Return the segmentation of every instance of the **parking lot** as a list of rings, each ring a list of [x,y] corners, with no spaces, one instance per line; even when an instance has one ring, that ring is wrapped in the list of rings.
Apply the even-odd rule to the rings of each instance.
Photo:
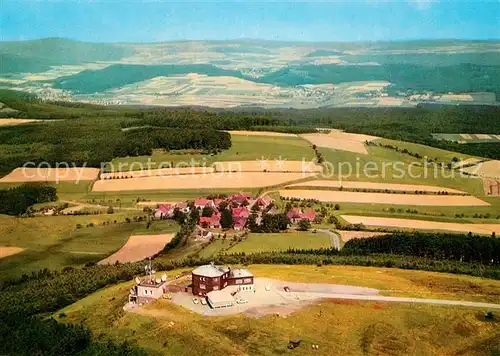
[[[368,288],[332,284],[298,283],[282,281],[265,278],[255,278],[255,291],[249,292],[239,292],[234,296],[244,298],[248,303],[240,304],[235,303],[232,307],[213,309],[208,305],[196,304],[193,301],[194,296],[190,293],[181,292],[172,294],[172,302],[182,306],[192,311],[209,316],[229,315],[243,313],[257,317],[269,314],[279,313],[282,315],[290,313],[314,301],[340,294],[363,295],[377,295],[379,290]],[[289,291],[285,291],[286,286]]]

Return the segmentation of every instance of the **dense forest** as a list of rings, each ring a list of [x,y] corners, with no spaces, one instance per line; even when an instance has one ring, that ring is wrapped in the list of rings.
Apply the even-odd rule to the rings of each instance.
[[[43,102],[30,95],[6,90],[0,90],[0,102],[18,111],[17,117],[66,120],[52,120],[39,124],[0,127],[0,175],[6,173],[28,161],[39,162],[72,162],[76,164],[97,167],[115,157],[149,155],[156,148],[171,150],[193,148],[211,152],[227,149],[231,146],[230,135],[220,130],[265,130],[296,133],[314,132],[316,127],[343,129],[349,132],[369,134],[392,139],[413,142],[462,153],[488,158],[500,159],[500,145],[496,143],[476,143],[464,144],[434,139],[432,133],[477,133],[500,134],[500,108],[489,106],[431,106],[412,108],[342,108],[299,110],[263,110],[259,109],[231,110],[208,110],[181,108],[160,108],[108,107],[78,103]]]
[[[13,215],[13,216],[20,215],[26,212],[28,208],[34,204],[39,203],[57,201],[56,188],[37,184],[27,184],[20,186],[5,190],[0,190],[0,214]]]
[[[85,118],[74,120],[56,121],[16,126],[8,126],[0,127],[0,175],[5,174],[29,161],[34,163],[47,162],[53,165],[57,162],[67,162],[76,166],[101,167],[102,162],[108,162],[117,157],[150,155],[154,149],[176,150],[183,149],[198,149],[208,152],[218,151],[228,149],[231,145],[230,133],[208,128],[168,127],[162,128],[140,128],[123,131],[120,127],[121,119],[101,119]]]

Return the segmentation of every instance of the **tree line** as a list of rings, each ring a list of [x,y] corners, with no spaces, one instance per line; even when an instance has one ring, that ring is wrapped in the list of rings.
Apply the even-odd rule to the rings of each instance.
[[[56,188],[39,184],[27,184],[5,190],[0,190],[0,214],[17,216],[25,213],[30,206],[37,203],[43,203],[57,201]]]

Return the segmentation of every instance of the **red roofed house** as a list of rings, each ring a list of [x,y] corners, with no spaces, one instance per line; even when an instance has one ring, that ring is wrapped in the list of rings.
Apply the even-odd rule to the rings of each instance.
[[[154,214],[155,218],[159,218],[160,219],[170,217],[173,212],[174,207],[172,205],[168,204],[160,204],[157,209],[156,209]]]
[[[307,209],[304,213],[298,208],[293,208],[287,213],[287,217],[289,218],[292,223],[296,223],[300,221],[301,220],[306,219],[312,222],[316,219],[316,214],[313,209]]]
[[[236,230],[242,230],[245,226],[247,221],[247,217],[242,216],[234,217],[233,215],[233,228]]]
[[[316,213],[313,209],[309,208],[302,214],[302,219],[306,219],[312,222],[316,219]]]
[[[230,202],[235,203],[239,205],[242,205],[248,202],[248,200],[251,198],[251,194],[247,193],[239,193],[233,195],[228,198]]]
[[[270,197],[266,195],[266,196],[261,197],[256,200],[255,203],[256,204],[260,207],[265,209],[268,206],[275,201]]]
[[[194,201],[194,204],[197,209],[202,209],[207,206],[212,207],[210,208],[215,208],[215,205],[213,200],[205,199],[198,199]]]
[[[247,217],[251,214],[250,213],[247,207],[237,207],[239,208],[234,208],[232,209],[232,213],[233,219],[236,217],[242,217],[249,218]]]
[[[200,217],[199,224],[200,225],[205,228],[220,228],[220,224],[221,214],[217,213],[212,215],[212,217]]]

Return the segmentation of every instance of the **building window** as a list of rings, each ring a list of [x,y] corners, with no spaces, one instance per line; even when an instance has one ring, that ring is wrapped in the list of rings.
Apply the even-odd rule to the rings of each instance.
[[[213,286],[213,290],[217,290],[220,288],[217,286]]]
[[[251,278],[246,278],[245,280],[244,278],[244,283],[251,283],[252,282]]]
[[[200,289],[206,289],[206,288],[205,284],[201,284],[199,285]]]
[[[218,282],[218,278],[213,278],[213,282]]]
[[[240,279],[236,279],[236,284],[242,284],[242,280]]]

